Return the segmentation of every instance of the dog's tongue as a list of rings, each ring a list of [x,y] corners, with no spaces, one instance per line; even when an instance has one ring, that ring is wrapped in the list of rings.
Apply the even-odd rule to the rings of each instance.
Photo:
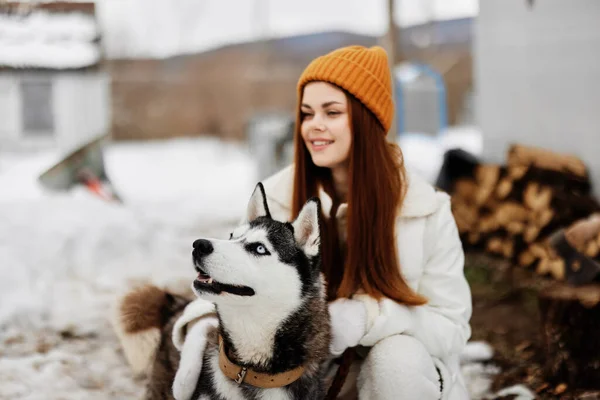
[[[201,282],[201,283],[210,284],[213,282],[213,279],[209,276],[202,273],[199,273],[197,279],[197,280]]]

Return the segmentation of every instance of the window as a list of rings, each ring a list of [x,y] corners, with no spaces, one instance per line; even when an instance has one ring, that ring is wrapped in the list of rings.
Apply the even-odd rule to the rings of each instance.
[[[52,101],[52,82],[49,80],[25,80],[21,82],[21,88],[23,132],[25,136],[54,136],[54,123]]]

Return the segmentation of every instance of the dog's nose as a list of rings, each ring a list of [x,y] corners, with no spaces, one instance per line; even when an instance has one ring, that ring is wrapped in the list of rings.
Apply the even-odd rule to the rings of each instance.
[[[211,254],[213,251],[213,247],[212,243],[208,240],[204,239],[198,239],[193,242],[193,247],[195,251],[199,256]]]

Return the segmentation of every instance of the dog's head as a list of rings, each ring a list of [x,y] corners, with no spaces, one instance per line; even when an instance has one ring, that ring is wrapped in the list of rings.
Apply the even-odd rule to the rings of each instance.
[[[293,223],[277,221],[271,218],[263,186],[260,182],[255,189],[248,204],[246,222],[239,226],[232,232],[229,240],[199,239],[194,242],[192,251],[194,265],[198,275],[193,284],[194,291],[199,296],[220,305],[228,304],[261,305],[267,304],[271,307],[282,307],[286,309],[295,305],[303,297],[309,293],[318,293],[322,291],[322,280],[320,276],[320,231],[319,227],[320,201],[315,198],[307,202]]]

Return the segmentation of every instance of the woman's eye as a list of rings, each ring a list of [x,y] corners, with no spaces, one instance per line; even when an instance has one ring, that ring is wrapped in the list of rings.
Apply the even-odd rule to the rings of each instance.
[[[328,114],[330,116],[335,116],[340,114],[340,112],[336,111],[329,111]]]
[[[302,113],[302,119],[308,119],[312,117],[314,115],[307,113]]]

